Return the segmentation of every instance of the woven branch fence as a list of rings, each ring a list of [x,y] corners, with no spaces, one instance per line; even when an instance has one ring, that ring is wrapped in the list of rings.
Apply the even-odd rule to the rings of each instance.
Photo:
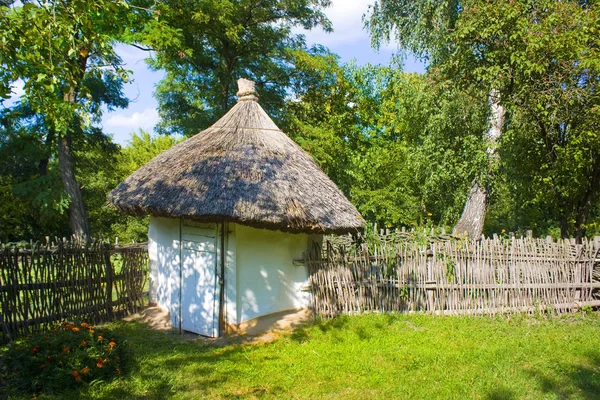
[[[600,240],[586,240],[580,245],[567,240],[555,242],[550,239],[516,238],[496,238],[473,241],[468,239],[439,239],[420,241],[392,235],[383,235],[367,242],[354,241],[345,239],[334,244],[326,240],[323,246],[315,245],[304,257],[309,269],[313,312],[325,317],[366,312],[428,312],[438,314],[490,314],[509,312],[534,312],[551,310],[560,314],[586,306],[600,306]]]
[[[0,246],[0,330],[1,334],[0,341],[8,341],[16,338],[19,334],[46,329],[57,321],[77,319],[96,324],[116,319],[137,311],[146,301],[148,277],[148,254],[146,245],[136,245],[124,247],[116,247],[100,241],[89,244],[82,244],[75,241],[60,240],[55,244],[44,245],[32,244],[27,248],[12,246]]]

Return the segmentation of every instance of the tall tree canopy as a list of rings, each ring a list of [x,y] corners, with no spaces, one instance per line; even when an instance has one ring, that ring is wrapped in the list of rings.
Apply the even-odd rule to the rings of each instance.
[[[413,225],[431,222],[446,224],[455,219],[464,201],[464,192],[486,161],[486,149],[480,133],[485,126],[485,108],[460,91],[436,85],[428,76],[404,73],[399,67],[339,65],[335,56],[314,56],[303,59],[311,75],[304,80],[304,90],[299,91],[299,96],[288,104],[289,126],[287,133],[313,156],[322,168],[346,194],[368,220],[384,225]]]
[[[506,165],[512,157],[505,156],[509,148],[515,151],[513,161],[527,160],[528,170],[511,176],[517,178],[527,172],[527,179],[537,184],[538,190],[529,201],[551,209],[550,215],[561,224],[562,235],[583,235],[590,211],[597,200],[600,189],[597,181],[600,174],[598,128],[599,99],[597,88],[600,77],[600,63],[599,6],[597,2],[544,0],[486,1],[481,0],[457,1],[425,1],[381,0],[376,2],[368,21],[375,43],[390,39],[397,41],[403,48],[430,61],[430,71],[481,97],[497,89],[502,104],[507,108],[508,116],[504,127],[510,130],[510,137],[502,137],[499,143],[504,171],[517,171],[517,166]]]
[[[41,141],[48,147],[56,147],[56,153],[48,152],[48,157],[52,154],[57,154],[62,183],[69,202],[68,211],[72,233],[78,236],[89,237],[91,232],[80,187],[75,175],[74,143],[93,131],[92,123],[99,121],[103,106],[109,109],[128,106],[121,90],[123,83],[127,81],[128,75],[112,45],[128,31],[134,21],[148,16],[147,10],[133,9],[127,1],[90,0],[58,1],[24,1],[22,5],[15,7],[0,5],[0,63],[3,71],[0,75],[0,95],[7,97],[12,83],[19,79],[24,83],[21,104],[32,113],[39,123]]]
[[[330,4],[330,0],[299,0],[293,1],[265,0],[169,0],[156,4],[161,23],[152,25],[143,33],[143,40],[157,53],[151,61],[152,68],[165,71],[166,75],[157,87],[156,95],[162,120],[159,127],[162,132],[192,135],[205,128],[225,113],[234,104],[237,78],[244,77],[255,81],[261,97],[261,104],[274,119],[280,119],[285,97],[295,74],[294,67],[294,50],[305,47],[302,35],[292,34],[292,28],[298,26],[308,29],[319,26],[328,31],[332,29],[322,10]],[[159,33],[165,25],[177,29],[177,34],[166,41]]]

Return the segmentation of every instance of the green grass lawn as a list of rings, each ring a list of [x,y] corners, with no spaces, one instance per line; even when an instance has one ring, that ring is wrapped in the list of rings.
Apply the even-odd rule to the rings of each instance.
[[[119,398],[178,399],[295,398],[396,399],[460,399],[464,398],[487,399],[600,399],[600,315],[580,315],[558,318],[512,316],[492,319],[484,317],[443,317],[423,315],[366,315],[315,322],[267,344],[214,346],[183,338],[176,334],[153,331],[138,323],[112,323],[112,327],[125,332],[133,344],[136,355],[136,365],[128,377],[109,383],[99,383],[84,392],[68,393],[55,398],[76,397],[107,399]]]

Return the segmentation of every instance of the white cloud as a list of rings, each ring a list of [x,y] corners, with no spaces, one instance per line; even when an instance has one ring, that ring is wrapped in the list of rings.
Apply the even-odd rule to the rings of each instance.
[[[15,99],[17,99],[21,97],[24,93],[24,82],[20,79],[16,81],[11,85],[11,97]]]
[[[147,108],[140,112],[134,112],[130,114],[120,113],[110,116],[104,123],[107,127],[114,128],[121,128],[134,130],[140,128],[147,129],[151,129],[156,125],[159,120],[159,116],[157,110],[153,108]]]
[[[324,32],[321,28],[316,28],[310,31],[306,31],[301,29],[295,32],[305,34],[308,44],[315,43],[322,44],[329,47],[344,44],[350,44],[355,43],[362,39],[369,38],[369,34],[364,28],[364,24],[362,20],[363,15],[367,13],[369,5],[373,4],[375,0],[333,0],[331,6],[325,9],[325,13],[332,23],[334,32],[329,34]]]

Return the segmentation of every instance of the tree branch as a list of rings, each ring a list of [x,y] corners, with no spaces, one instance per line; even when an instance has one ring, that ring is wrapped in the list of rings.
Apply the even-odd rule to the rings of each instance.
[[[130,43],[130,45],[140,50],[144,51],[148,51],[148,52],[152,51],[156,51],[155,49],[151,48],[146,48],[133,43]]]

